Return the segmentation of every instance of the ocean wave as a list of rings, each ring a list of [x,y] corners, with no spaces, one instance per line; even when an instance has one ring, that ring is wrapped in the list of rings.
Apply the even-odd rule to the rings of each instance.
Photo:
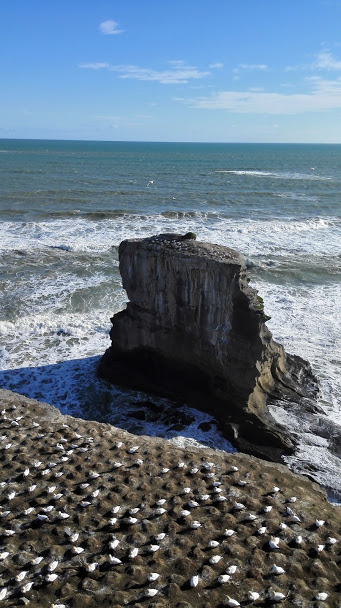
[[[335,179],[329,176],[322,176],[314,174],[308,173],[297,173],[288,171],[278,172],[255,170],[251,170],[244,169],[240,170],[216,170],[216,173],[222,173],[238,175],[245,176],[265,177],[266,178],[268,177],[276,179],[288,180],[329,181]]]

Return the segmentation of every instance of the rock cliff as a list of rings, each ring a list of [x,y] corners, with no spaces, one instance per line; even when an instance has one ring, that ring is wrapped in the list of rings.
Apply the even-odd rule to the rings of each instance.
[[[99,374],[112,382],[165,395],[213,413],[221,423],[228,438],[244,451],[279,461],[282,453],[292,451],[296,439],[275,422],[268,409],[267,402],[272,399],[300,400],[305,397],[311,397],[319,390],[308,363],[297,357],[287,355],[281,345],[274,342],[266,324],[262,300],[250,286],[244,259],[239,253],[229,248],[196,241],[193,234],[184,235],[164,234],[141,240],[127,240],[122,242],[119,249],[120,270],[129,301],[126,308],[111,319],[113,326],[110,333],[112,344],[101,360]]]

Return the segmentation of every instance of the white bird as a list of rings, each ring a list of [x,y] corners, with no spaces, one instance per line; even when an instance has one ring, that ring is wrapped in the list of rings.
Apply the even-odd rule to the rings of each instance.
[[[271,489],[271,493],[275,493],[280,492],[280,488],[276,486],[275,486]]]
[[[186,510],[182,510],[180,513],[181,516],[184,517],[188,517],[191,513],[190,511]]]
[[[333,537],[328,537],[326,541],[327,544],[332,545],[336,543],[337,543],[337,539]]]
[[[270,505],[268,505],[264,507],[264,512],[269,512],[271,511],[273,507]]]
[[[53,560],[55,561],[50,562],[50,564],[48,564],[47,568],[49,572],[53,572],[53,570],[55,570],[58,566],[59,563],[58,560]]]
[[[123,443],[124,442],[120,441],[116,443],[116,447],[118,448],[122,447]]]
[[[50,486],[49,486],[47,490],[48,493],[52,493],[56,490],[56,486],[52,486],[54,485]]]
[[[72,548],[73,553],[77,554],[77,555],[83,552],[84,552],[84,548],[79,546],[76,546]]]
[[[147,182],[147,187],[154,184],[154,180],[149,180],[148,184]]]
[[[4,587],[0,590],[0,600],[6,599],[5,598],[7,594],[7,589],[8,588]]]
[[[288,502],[293,503],[297,501],[297,497],[296,496],[292,496],[294,497],[289,498]]]
[[[319,592],[321,593],[316,594],[315,599],[319,600],[320,601],[324,601],[328,598],[328,594],[324,592]]]
[[[160,499],[158,500],[157,500],[155,504],[158,506],[161,506],[167,502],[166,499]]]
[[[285,570],[281,567],[274,564],[272,568],[271,572],[277,575],[280,575],[285,573]]]
[[[199,576],[197,575],[195,575],[191,577],[190,582],[190,586],[194,588],[198,585],[199,581]]]
[[[231,529],[225,529],[224,534],[224,536],[229,537],[233,536],[235,534],[235,530]]]
[[[161,473],[166,474],[168,471],[169,473],[169,468],[165,467],[161,470]]]
[[[111,509],[111,513],[116,514],[118,513],[121,508],[121,506],[115,506]]]
[[[156,581],[159,577],[160,575],[158,573],[152,572],[153,573],[148,573],[147,576],[148,581],[151,582]]]
[[[71,516],[70,515],[64,512],[60,511],[58,513],[58,517],[61,519],[67,519]]]
[[[128,451],[129,454],[133,454],[135,453],[139,450],[139,446],[135,446],[131,447]]]
[[[227,498],[225,496],[221,495],[220,494],[217,498],[217,501],[222,502],[227,500]]]
[[[231,466],[231,471],[233,472],[237,472],[239,470],[238,467],[234,466]]]
[[[21,593],[25,593],[31,590],[31,589],[34,584],[35,583],[31,581],[29,582],[28,582],[21,587]]]
[[[136,556],[137,558],[138,552],[139,554],[139,549],[135,547],[136,548],[132,548],[129,553],[129,558],[134,559]]]
[[[193,500],[189,500],[191,501],[187,501],[189,502],[187,503],[190,508],[194,508],[199,506],[199,503]]]
[[[209,560],[209,561],[211,564],[215,564],[219,563],[219,562],[222,558],[222,556],[220,555],[216,555],[212,556]]]
[[[279,528],[282,530],[286,529],[288,527],[287,524],[286,524],[283,522],[282,521],[279,525]]]
[[[45,581],[48,582],[54,582],[58,577],[58,575],[54,573],[50,574],[49,574],[45,576]]]
[[[234,508],[237,510],[242,510],[246,508],[244,504],[243,503],[235,502],[234,504]]]
[[[115,517],[111,518],[110,518],[108,522],[110,526],[111,525],[115,525],[117,521],[117,518]],[[132,518],[131,518],[129,519],[134,519]]]
[[[144,595],[147,597],[154,597],[158,592],[158,590],[154,588],[150,588],[146,590],[145,589]]]
[[[177,466],[178,468],[182,468],[185,467],[185,463],[182,461],[180,461]]]
[[[182,493],[187,494],[192,492],[192,489],[189,487],[184,487],[182,491]]]
[[[84,508],[85,508],[91,505],[91,502],[89,501],[81,501],[80,504],[81,507]]]
[[[15,579],[17,582],[21,582],[26,576],[28,571],[24,571],[26,570],[22,571],[15,577]]]
[[[210,495],[208,494],[202,494],[200,495],[199,496],[199,500],[201,501],[205,501],[209,499],[210,497]]]
[[[77,541],[79,537],[79,533],[73,533],[75,534],[71,534],[70,539],[71,542],[73,543]]]
[[[192,467],[194,468],[190,469],[190,474],[195,474],[200,471],[199,470],[197,467],[196,467]]]
[[[1,553],[0,554],[0,560],[5,560],[10,554],[9,552],[5,551]]]
[[[267,527],[263,526],[261,527],[257,530],[257,531],[259,535],[262,535],[266,533],[267,529]]]
[[[129,513],[130,515],[134,515],[141,510],[140,509],[140,508],[137,507],[129,509]]]
[[[122,561],[118,558],[109,554],[109,560],[112,565],[118,565],[122,563]]]
[[[248,482],[245,480],[239,480],[237,483],[238,485],[242,487],[247,485]]]
[[[230,575],[234,574],[237,570],[237,566],[236,565],[232,565],[230,566],[226,569],[226,573]]]
[[[226,605],[232,608],[235,607],[240,606],[240,603],[236,600],[227,595],[226,596],[224,600],[224,605]]]
[[[216,548],[220,544],[219,542],[215,540],[212,540],[208,542],[208,547],[211,548]]]
[[[92,572],[97,568],[98,564],[97,562],[93,562],[89,564],[86,564],[86,569],[88,572]]]
[[[320,520],[316,519],[315,523],[316,527],[322,527],[325,523],[325,521],[324,520]]]
[[[117,548],[117,547],[120,543],[121,542],[117,539],[113,539],[113,540],[109,542],[109,548],[113,550]]]
[[[148,552],[153,553],[158,551],[160,547],[161,546],[153,544],[147,547]]]
[[[40,521],[48,521],[49,519],[50,518],[46,515],[42,514],[38,514],[37,517]]]
[[[12,512],[9,510],[5,510],[7,511],[3,511],[0,515],[2,517],[6,517]]]
[[[201,527],[201,523],[199,521],[195,520],[194,520],[190,522],[190,527],[193,529],[197,529]]]
[[[23,513],[25,514],[23,515],[29,515],[36,510],[35,509],[34,507],[30,507],[26,509],[25,509]]]
[[[159,534],[154,537],[156,541],[160,541],[164,540],[165,536],[166,538],[166,533],[161,533]]]
[[[99,493],[100,495],[100,491],[101,490],[97,489],[96,490],[92,492],[91,496],[95,498],[98,497]]]
[[[42,560],[43,562],[43,557],[39,556],[31,560],[31,564],[33,565],[37,565],[41,563]]]
[[[325,545],[323,544],[319,544],[315,549],[318,553],[323,551],[325,549]]]
[[[279,537],[274,537],[272,535],[269,541],[269,544],[270,548],[275,549],[279,549],[279,545],[280,539]]]
[[[162,507],[158,508],[156,508],[154,512],[155,515],[159,516],[160,515],[164,515],[162,514],[166,513],[166,509],[165,509]]]
[[[247,518],[249,521],[253,521],[257,519],[257,516],[255,514],[249,513],[251,514],[248,514]]]
[[[298,535],[295,539],[296,544],[301,544],[303,540],[302,536],[300,535]]]
[[[258,592],[252,591],[248,591],[248,599],[251,601],[257,601],[255,600],[259,599],[260,595]]]
[[[218,579],[217,579],[220,584],[223,584],[229,581],[230,577],[230,575],[226,574],[221,574],[223,575],[219,575]]]
[[[127,519],[126,517],[126,521],[129,525],[133,525],[137,523],[138,521],[138,519],[134,517],[128,517]]]
[[[282,593],[274,590],[275,589],[270,588],[269,591],[269,596],[271,600],[277,602],[281,601],[286,597],[285,594]]]

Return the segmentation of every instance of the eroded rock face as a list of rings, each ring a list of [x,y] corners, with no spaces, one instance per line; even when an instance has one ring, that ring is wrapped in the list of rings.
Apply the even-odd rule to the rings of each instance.
[[[99,371],[100,375],[116,383],[163,394],[214,414],[221,422],[228,437],[245,451],[278,459],[281,453],[292,449],[295,440],[272,419],[266,404],[269,398],[282,398],[296,400],[314,395],[318,387],[308,364],[299,358],[287,355],[282,347],[273,341],[271,333],[266,326],[262,300],[249,285],[244,259],[238,252],[225,247],[194,241],[191,234],[183,236],[170,234],[161,235],[141,240],[127,240],[122,242],[119,249],[120,270],[129,301],[126,309],[112,317],[113,326],[110,333],[112,344],[102,359]]]

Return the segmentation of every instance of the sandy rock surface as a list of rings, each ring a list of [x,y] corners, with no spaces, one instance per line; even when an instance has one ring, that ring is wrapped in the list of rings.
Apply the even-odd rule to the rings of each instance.
[[[54,408],[7,391],[0,391],[0,606],[28,605],[33,608],[124,607],[217,608],[226,605],[256,606],[341,607],[341,508],[329,504],[324,493],[307,479],[290,473],[285,467],[240,454],[227,454],[208,449],[186,450],[175,447],[165,440],[134,436],[109,425],[85,421],[62,415]]]

